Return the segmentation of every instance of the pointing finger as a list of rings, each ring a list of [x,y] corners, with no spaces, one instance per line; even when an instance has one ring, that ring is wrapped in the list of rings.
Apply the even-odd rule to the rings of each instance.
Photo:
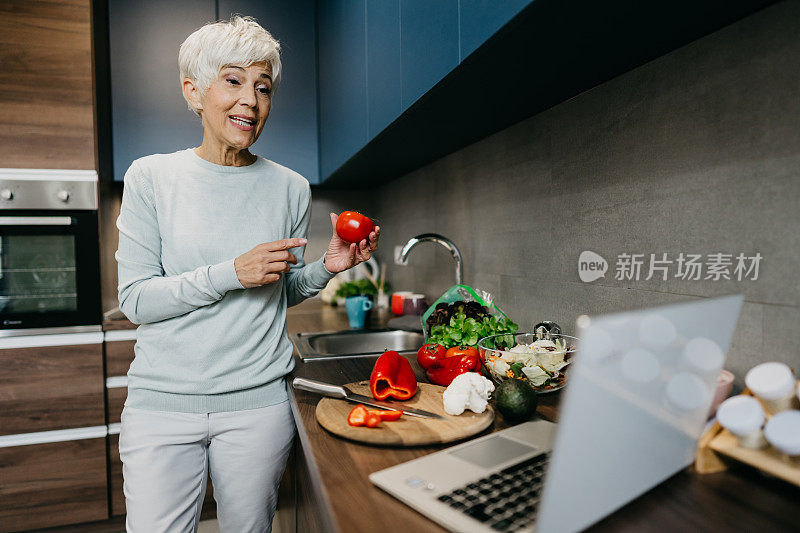
[[[304,246],[308,241],[304,238],[288,238],[264,244],[268,251],[279,251],[286,250],[297,247]]]

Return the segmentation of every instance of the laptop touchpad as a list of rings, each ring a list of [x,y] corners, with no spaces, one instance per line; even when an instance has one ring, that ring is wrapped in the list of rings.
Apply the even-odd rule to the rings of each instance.
[[[500,436],[496,436],[459,448],[447,453],[483,468],[490,469],[494,467],[536,450],[537,448]]]

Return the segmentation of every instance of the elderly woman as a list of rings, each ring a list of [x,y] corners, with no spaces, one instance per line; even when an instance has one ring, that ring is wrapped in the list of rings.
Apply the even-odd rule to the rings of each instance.
[[[276,493],[295,431],[284,378],[293,369],[292,346],[286,333],[286,309],[321,290],[333,275],[368,259],[377,248],[378,228],[359,244],[347,244],[334,233],[325,255],[317,261],[304,265],[303,254],[310,217],[311,201],[309,183],[294,171],[248,152],[266,124],[281,72],[278,42],[250,17],[206,25],[189,36],[180,48],[179,67],[184,98],[202,121],[204,132],[201,146],[169,154],[150,155],[134,161],[125,175],[123,199],[118,224],[119,307],[138,327],[135,359],[131,365],[119,445],[123,468],[128,532],[196,531],[208,473],[212,478],[221,530],[239,533],[269,531],[276,504]]]

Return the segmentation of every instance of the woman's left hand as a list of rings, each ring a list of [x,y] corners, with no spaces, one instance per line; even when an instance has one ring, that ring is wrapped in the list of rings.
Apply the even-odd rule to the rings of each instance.
[[[336,232],[336,224],[339,216],[332,212],[330,215],[333,233],[324,261],[325,266],[329,272],[336,273],[342,272],[368,260],[378,247],[378,241],[380,233],[380,227],[376,226],[367,239],[363,239],[360,243],[349,243],[341,239]]]

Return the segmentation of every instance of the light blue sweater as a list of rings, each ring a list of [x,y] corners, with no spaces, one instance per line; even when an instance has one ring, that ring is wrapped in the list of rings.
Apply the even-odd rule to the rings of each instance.
[[[291,237],[306,237],[311,213],[311,196],[308,182],[297,173],[261,157],[254,164],[243,167],[220,166],[203,160],[190,149],[170,154],[158,154],[135,160],[125,175],[123,199],[117,226],[120,234],[117,253],[120,309],[138,328],[134,359],[129,374],[127,406],[153,410],[199,413],[252,409],[280,403],[288,398],[283,377],[293,369],[292,348],[285,326],[286,308],[316,294],[332,277],[320,260],[304,266],[302,247],[291,250],[300,260],[279,282],[245,290],[235,274],[234,259],[259,244]]]

